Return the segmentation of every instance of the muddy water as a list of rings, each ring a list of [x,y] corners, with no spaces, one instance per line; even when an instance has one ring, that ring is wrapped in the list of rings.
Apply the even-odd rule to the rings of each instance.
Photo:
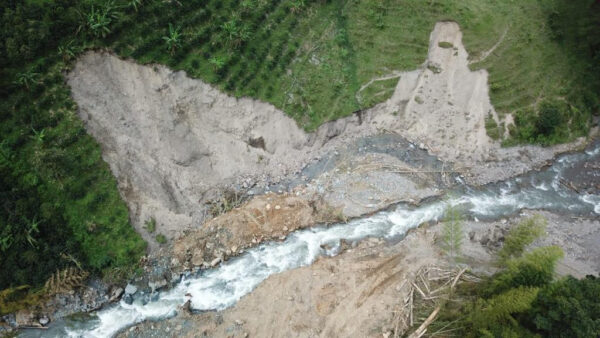
[[[367,237],[378,237],[388,239],[399,239],[409,230],[425,222],[440,220],[449,207],[459,208],[466,217],[491,220],[515,214],[522,209],[543,209],[567,214],[582,215],[589,217],[600,217],[600,196],[596,190],[590,189],[582,191],[566,183],[577,178],[579,168],[587,168],[589,176],[598,178],[598,171],[590,168],[589,163],[596,163],[600,158],[600,143],[595,143],[584,152],[560,156],[552,166],[538,172],[533,172],[507,181],[478,188],[473,188],[459,183],[457,188],[445,198],[429,202],[417,207],[399,205],[391,210],[349,222],[328,227],[317,227],[290,234],[285,241],[266,243],[254,248],[214,269],[204,271],[183,281],[173,289],[161,293],[148,303],[140,296],[131,306],[122,302],[88,316],[56,321],[45,331],[22,331],[22,337],[64,337],[109,337],[134,324],[146,320],[158,320],[175,315],[178,308],[190,298],[193,310],[221,310],[233,305],[243,296],[249,293],[270,275],[310,264],[321,256],[338,254],[340,240],[358,241]]]

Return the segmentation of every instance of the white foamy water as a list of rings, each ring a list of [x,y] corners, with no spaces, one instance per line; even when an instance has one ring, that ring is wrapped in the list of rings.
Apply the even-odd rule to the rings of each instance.
[[[565,212],[588,213],[600,214],[600,195],[578,195],[559,184],[562,171],[587,156],[597,156],[600,152],[593,150],[586,153],[565,156],[548,170],[478,189],[464,188],[453,197],[416,207],[399,205],[392,211],[381,212],[372,216],[329,227],[317,227],[303,230],[290,234],[285,241],[265,243],[249,250],[240,256],[227,261],[217,268],[203,271],[200,275],[188,278],[172,289],[159,294],[158,299],[146,303],[137,298],[131,306],[123,302],[97,312],[94,318],[86,321],[57,323],[41,335],[49,337],[110,337],[123,329],[141,321],[167,318],[175,315],[178,308],[189,299],[194,310],[222,310],[235,304],[240,298],[249,293],[270,275],[311,264],[320,256],[337,254],[341,240],[356,241],[369,237],[396,238],[425,222],[438,221],[450,206],[460,209],[466,217],[477,219],[493,219],[514,214],[522,209],[544,209]]]

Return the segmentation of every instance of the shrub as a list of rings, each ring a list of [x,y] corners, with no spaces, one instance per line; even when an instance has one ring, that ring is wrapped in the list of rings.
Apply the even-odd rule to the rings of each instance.
[[[166,237],[162,234],[157,234],[155,238],[158,243],[161,244],[165,244],[167,241]]]
[[[533,304],[528,317],[530,325],[534,325],[537,332],[548,337],[596,337],[600,335],[600,279],[590,275],[579,281],[571,276],[551,284],[541,290]]]
[[[501,263],[505,263],[509,258],[519,257],[523,254],[525,247],[531,244],[536,239],[543,235],[545,231],[547,222],[541,215],[536,215],[522,221],[512,228],[507,235],[502,248],[498,254],[499,259]]]
[[[442,48],[447,49],[452,48],[454,47],[452,43],[444,41],[440,41],[438,44],[439,47]]]
[[[514,258],[506,261],[506,269],[497,274],[484,288],[483,293],[488,296],[501,293],[512,288],[516,288],[521,286],[534,287],[538,287],[543,286],[551,282],[554,276],[554,269],[557,261],[564,256],[561,248],[555,246],[538,248],[518,258]]]
[[[472,334],[478,333],[482,336],[490,336],[494,337],[507,336],[512,336],[522,331],[514,317],[516,314],[523,313],[529,310],[539,291],[537,287],[520,287],[512,289],[488,299],[479,299],[475,305],[470,317],[472,325]]]
[[[156,229],[156,222],[154,218],[153,217],[151,218],[145,222],[145,226],[146,230],[150,233],[154,233]]]
[[[540,105],[538,112],[537,118],[535,122],[535,126],[537,135],[545,136],[548,137],[553,135],[555,130],[559,126],[563,123],[563,113],[561,107],[558,103],[549,101],[543,101]]]

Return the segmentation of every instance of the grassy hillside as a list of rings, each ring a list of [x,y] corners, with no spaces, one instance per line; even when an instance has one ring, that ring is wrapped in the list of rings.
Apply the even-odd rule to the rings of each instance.
[[[359,88],[371,79],[418,67],[426,58],[429,34],[437,20],[455,20],[462,26],[466,48],[475,58],[491,48],[505,34],[501,44],[483,61],[473,64],[473,69],[484,68],[490,71],[492,101],[502,116],[513,112],[517,124],[508,143],[523,142],[549,143],[565,141],[588,130],[590,114],[598,110],[598,42],[598,7],[593,0],[568,1],[564,0],[443,0],[306,1],[302,0],[198,0],[176,1],[148,0],[28,0],[7,0],[0,5],[0,174],[0,268],[16,272],[0,277],[0,288],[28,283],[38,285],[53,271],[73,263],[60,254],[73,256],[91,271],[119,271],[135,263],[144,250],[144,243],[130,226],[126,209],[118,194],[115,181],[101,157],[99,146],[85,133],[61,75],[81,51],[92,48],[107,48],[143,63],[163,63],[214,84],[234,96],[246,95],[268,101],[285,111],[309,131],[323,123],[386,100],[393,91],[396,80],[375,81],[358,95]]]
[[[589,8],[592,1],[581,1],[565,9],[561,1],[540,0],[483,2],[476,0],[423,1],[419,0],[395,1],[253,1],[190,1],[180,6],[174,3],[154,2],[141,7],[137,15],[117,26],[106,44],[124,57],[132,57],[143,63],[152,62],[164,63],[219,86],[224,90],[239,96],[245,95],[271,102],[292,116],[307,130],[312,130],[325,121],[341,117],[388,99],[396,81],[376,82],[357,98],[358,89],[372,79],[399,70],[412,70],[424,62],[428,47],[428,37],[436,21],[455,20],[461,25],[467,50],[475,60],[502,39],[493,53],[483,60],[472,65],[473,69],[489,69],[492,101],[501,115],[523,111],[529,116],[536,115],[539,102],[553,99],[564,100],[577,107],[578,112],[570,112],[561,123],[567,127],[567,134],[549,142],[565,141],[586,131],[590,113],[597,108],[597,95],[590,80],[598,81],[589,75],[592,60],[580,49],[572,51],[572,42],[583,43],[577,34],[563,34],[563,40],[556,39],[558,25],[551,26],[551,20],[560,21],[562,13]],[[166,48],[163,37],[167,36],[170,23],[180,34],[179,45],[172,50]],[[571,124],[569,118],[574,115],[575,119]]]

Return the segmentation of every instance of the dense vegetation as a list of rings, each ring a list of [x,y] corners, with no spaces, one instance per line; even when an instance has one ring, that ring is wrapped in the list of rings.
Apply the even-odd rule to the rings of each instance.
[[[438,328],[451,329],[454,335],[472,337],[532,337],[536,336],[555,337],[597,337],[600,333],[600,279],[591,275],[579,280],[570,276],[556,280],[554,272],[556,264],[563,254],[561,249],[554,246],[537,248],[527,252],[525,248],[544,232],[545,220],[539,217],[527,219],[512,229],[506,238],[505,243],[498,256],[499,272],[480,283],[463,285],[454,299],[445,303],[438,321],[431,327],[431,332],[435,332]]]
[[[0,289],[25,284],[41,285],[50,273],[76,263],[93,272],[124,270],[136,262],[146,246],[130,226],[127,211],[96,142],[86,134],[62,76],[78,53],[91,48],[107,48],[143,63],[159,62],[211,83],[236,96],[249,95],[272,103],[292,116],[309,131],[324,122],[383,101],[391,95],[396,80],[377,81],[359,93],[362,84],[396,70],[412,70],[425,60],[429,34],[436,21],[451,19],[460,23],[468,51],[475,57],[491,47],[506,32],[504,40],[490,56],[472,67],[489,69],[492,101],[502,115],[514,112],[516,124],[511,142],[554,143],[580,135],[588,129],[590,114],[598,109],[599,15],[598,3],[592,0],[529,0],[525,1],[435,0],[312,1],[304,0],[199,0],[177,1],[147,0],[4,0],[0,6],[0,268],[7,273],[0,275]]]

